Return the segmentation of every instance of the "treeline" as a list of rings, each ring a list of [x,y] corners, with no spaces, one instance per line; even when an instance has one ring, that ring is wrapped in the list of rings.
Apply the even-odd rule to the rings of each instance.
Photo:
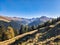
[[[30,26],[26,25],[27,26],[21,25],[20,27],[19,34],[25,33],[36,29],[36,28],[35,24],[34,26]]]

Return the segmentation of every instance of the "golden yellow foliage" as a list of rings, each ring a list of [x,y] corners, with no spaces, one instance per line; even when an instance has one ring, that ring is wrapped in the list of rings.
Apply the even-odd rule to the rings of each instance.
[[[6,33],[8,39],[15,37],[14,36],[14,31],[12,27],[10,26],[9,25]]]

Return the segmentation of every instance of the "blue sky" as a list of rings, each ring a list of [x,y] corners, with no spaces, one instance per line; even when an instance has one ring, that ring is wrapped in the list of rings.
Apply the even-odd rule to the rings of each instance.
[[[0,0],[0,15],[7,16],[17,17],[21,17],[30,18],[43,16],[54,17],[60,16],[60,0]]]

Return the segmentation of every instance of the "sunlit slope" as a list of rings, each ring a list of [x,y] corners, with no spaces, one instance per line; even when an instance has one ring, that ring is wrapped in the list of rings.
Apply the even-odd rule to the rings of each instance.
[[[10,22],[10,19],[8,19],[2,16],[0,16],[0,19],[1,21]]]

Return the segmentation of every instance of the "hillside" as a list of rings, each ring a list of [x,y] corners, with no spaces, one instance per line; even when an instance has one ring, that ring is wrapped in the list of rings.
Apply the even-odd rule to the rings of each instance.
[[[60,45],[60,18],[59,18],[52,20],[50,23],[50,20],[48,24],[50,25],[46,25],[42,27],[37,29],[38,31],[31,35],[28,35],[24,37],[21,39],[20,39],[16,42],[14,43],[19,43],[21,45]],[[47,23],[46,21],[45,25]]]
[[[46,22],[42,24],[38,25],[38,27],[35,28],[35,30],[33,28],[29,27],[30,29],[28,29],[28,27],[25,28],[25,27],[22,27],[22,30],[21,31],[23,30],[23,33],[15,36],[16,33],[16,30],[18,30],[19,29],[20,25],[14,21],[6,22],[5,21],[0,21],[0,24],[2,24],[0,25],[0,43],[2,44],[4,42],[5,43],[6,42],[6,44],[8,43],[8,44],[10,44],[10,45],[60,45],[60,17],[56,19],[53,19]],[[10,41],[11,43],[5,41]],[[14,29],[15,29],[15,32]],[[12,40],[12,41],[9,40]],[[13,40],[13,43],[12,43]],[[2,27],[1,26],[2,25]],[[3,37],[3,36],[5,36]],[[6,37],[6,36],[8,36]],[[6,39],[6,38],[8,38]],[[4,26],[5,25],[5,26]],[[17,25],[18,25],[18,26]],[[30,31],[29,30],[30,30]],[[19,31],[18,32],[19,32]],[[25,31],[25,32],[24,32]],[[36,32],[35,32],[36,31]],[[33,32],[34,32],[34,33]],[[25,35],[26,34],[26,35]],[[24,36],[23,35],[24,35]],[[12,36],[12,37],[11,37]]]

